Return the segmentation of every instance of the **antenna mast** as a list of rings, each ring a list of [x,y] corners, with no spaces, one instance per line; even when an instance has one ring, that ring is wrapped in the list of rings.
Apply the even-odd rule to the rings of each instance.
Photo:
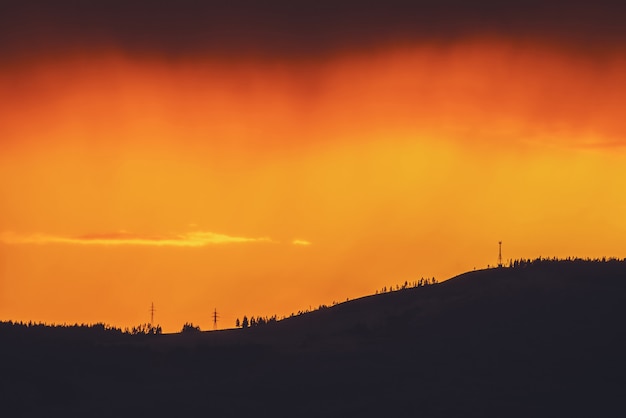
[[[219,318],[219,315],[215,307],[213,314],[212,312],[213,324],[213,329],[216,330],[217,330],[217,322]]]
[[[152,301],[150,311],[151,316],[150,325],[152,326],[154,323],[154,314],[156,311],[154,307],[154,303]]]
[[[502,267],[502,241],[499,241],[499,250],[498,263],[498,267]]]

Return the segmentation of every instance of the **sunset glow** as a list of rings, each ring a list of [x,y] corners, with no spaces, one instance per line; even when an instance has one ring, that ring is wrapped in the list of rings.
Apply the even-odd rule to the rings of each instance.
[[[178,331],[186,320],[210,329],[210,313],[217,307],[225,329],[244,315],[281,315],[372,293],[381,287],[432,276],[440,280],[495,263],[500,239],[505,258],[626,256],[626,128],[623,105],[626,94],[626,57],[609,51],[595,57],[536,41],[480,36],[449,42],[388,43],[367,51],[344,51],[312,57],[227,57],[201,53],[175,58],[133,54],[112,47],[9,61],[0,66],[0,156],[0,319],[65,323],[102,321],[120,327],[146,322],[151,301],[158,307],[157,319],[166,332]]]

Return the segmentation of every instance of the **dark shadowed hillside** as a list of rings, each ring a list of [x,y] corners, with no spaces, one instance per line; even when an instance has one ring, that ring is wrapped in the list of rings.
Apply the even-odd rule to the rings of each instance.
[[[0,331],[2,408],[11,416],[73,415],[88,416],[179,416],[409,416],[432,417],[624,416],[626,387],[626,262],[543,261],[518,266],[465,273],[443,283],[371,296],[256,328],[135,338],[94,333],[75,338],[57,337],[4,326]]]

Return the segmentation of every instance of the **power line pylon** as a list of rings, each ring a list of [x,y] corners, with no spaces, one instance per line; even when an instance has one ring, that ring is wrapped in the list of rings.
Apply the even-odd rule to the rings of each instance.
[[[154,304],[152,301],[150,311],[151,316],[150,325],[151,327],[154,323],[154,314],[156,311],[155,307],[154,309]]]
[[[213,324],[213,329],[216,330],[217,330],[217,324],[219,317],[219,315],[215,307],[213,314],[212,312]]]
[[[499,248],[498,263],[498,267],[502,267],[503,266],[502,259],[502,241],[499,241]]]

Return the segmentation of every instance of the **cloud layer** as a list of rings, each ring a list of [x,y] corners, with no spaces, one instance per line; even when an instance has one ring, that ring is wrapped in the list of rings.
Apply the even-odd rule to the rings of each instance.
[[[517,0],[507,1],[480,0],[471,2],[463,0],[420,1],[392,0],[387,1],[357,0],[337,1],[304,0],[295,2],[291,0],[245,1],[228,2],[183,0],[175,2],[131,1],[84,2],[72,0],[48,1],[32,0],[0,5],[0,50],[5,58],[10,53],[53,53],[98,48],[118,48],[135,53],[178,55],[205,53],[237,56],[241,54],[294,56],[333,52],[338,50],[372,48],[382,44],[428,40],[451,40],[476,35],[492,35],[517,38],[548,38],[572,43],[578,48],[581,44],[621,46],[626,38],[626,27],[622,21],[626,7],[614,1],[600,0],[594,2]]]
[[[201,247],[210,245],[240,243],[264,242],[268,243],[273,242],[270,238],[264,237],[256,238],[232,236],[217,233],[198,231],[178,235],[166,236],[154,236],[134,234],[123,232],[103,234],[91,234],[71,237],[40,234],[30,235],[20,235],[9,233],[0,234],[0,242],[7,244],[64,244],[110,246],[145,246],[168,247]]]

